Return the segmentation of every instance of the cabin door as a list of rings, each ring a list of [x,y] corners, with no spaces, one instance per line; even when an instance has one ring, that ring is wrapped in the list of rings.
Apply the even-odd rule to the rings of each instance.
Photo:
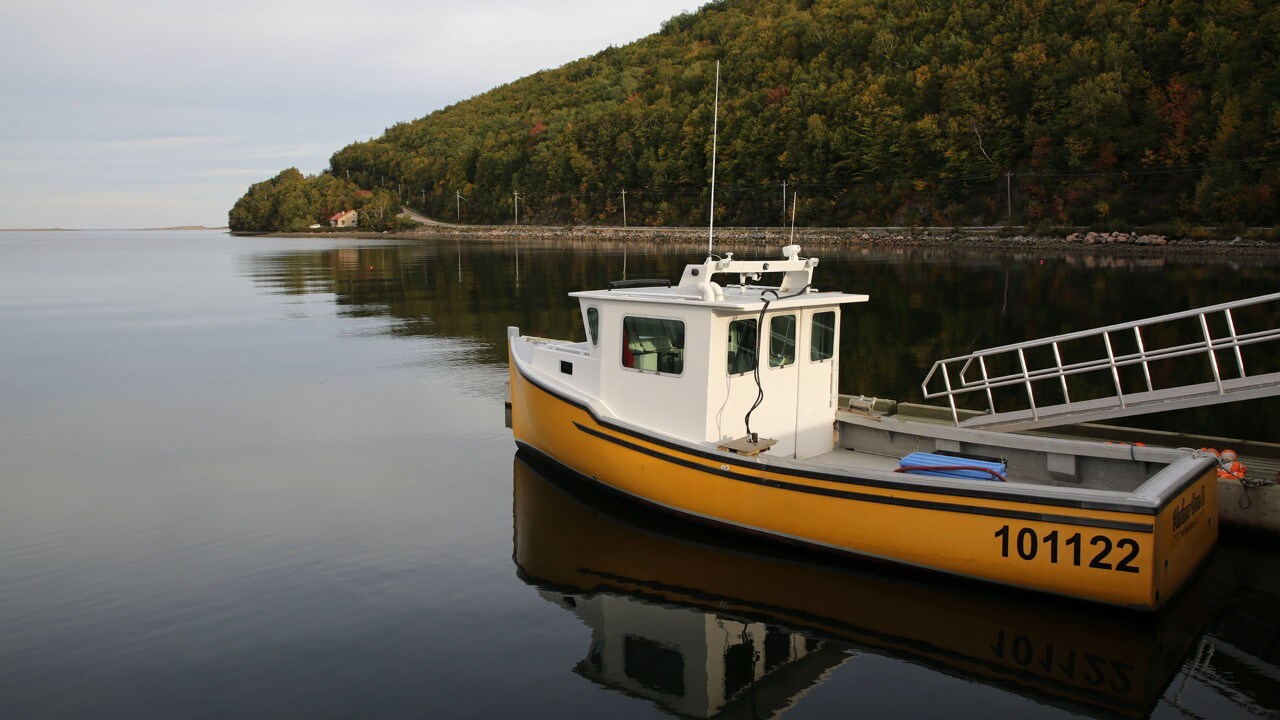
[[[838,389],[837,360],[835,350],[838,346],[838,310],[832,309],[805,310],[800,315],[796,364],[799,371],[795,430],[797,459],[829,452],[834,446],[834,431],[832,426]]]

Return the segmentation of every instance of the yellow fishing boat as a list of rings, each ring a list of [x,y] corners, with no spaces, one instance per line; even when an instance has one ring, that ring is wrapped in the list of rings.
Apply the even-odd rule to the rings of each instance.
[[[1217,541],[1217,461],[1207,453],[1000,432],[855,411],[839,402],[838,381],[841,314],[869,300],[865,295],[818,291],[813,278],[818,261],[791,244],[778,259],[740,260],[729,254],[686,266],[679,281],[624,281],[603,289],[571,293],[579,302],[586,340],[579,342],[528,337],[509,327],[511,423],[516,444],[619,494],[692,520],[849,555],[899,563],[942,573],[1109,604],[1151,610],[1167,602],[1203,563]]]

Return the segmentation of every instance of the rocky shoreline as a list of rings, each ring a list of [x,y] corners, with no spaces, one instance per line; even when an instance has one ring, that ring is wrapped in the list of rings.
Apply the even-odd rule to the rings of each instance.
[[[1194,239],[1135,232],[1074,232],[1066,235],[1020,234],[1012,230],[992,228],[795,228],[794,241],[806,247],[842,246],[894,248],[899,247],[987,247],[995,249],[1041,248],[1075,249],[1092,252],[1165,254],[1171,251],[1242,254],[1280,254],[1280,241],[1238,237],[1231,240]],[[588,241],[654,245],[681,245],[706,243],[707,228],[584,226],[484,226],[431,224],[410,231],[378,233],[354,231],[331,231],[316,233],[272,233],[284,237],[311,237],[317,235],[369,238],[400,239],[465,238],[480,240]],[[717,240],[738,245],[772,246],[791,241],[791,229],[724,227],[715,230]]]

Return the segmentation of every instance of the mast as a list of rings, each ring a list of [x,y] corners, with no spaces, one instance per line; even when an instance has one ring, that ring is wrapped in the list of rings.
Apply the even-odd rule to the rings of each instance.
[[[718,132],[718,91],[720,76],[720,63],[717,59],[716,66],[715,93],[713,116],[713,145],[709,221],[708,256],[712,254],[713,247],[714,229],[715,188],[716,168],[716,159]]]

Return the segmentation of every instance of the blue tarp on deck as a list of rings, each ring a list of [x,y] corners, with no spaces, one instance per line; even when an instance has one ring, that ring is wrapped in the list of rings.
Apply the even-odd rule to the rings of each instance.
[[[936,476],[961,479],[999,481],[1004,479],[1006,472],[1006,464],[1002,462],[993,462],[974,459],[921,452],[914,452],[901,459],[898,471],[912,474]]]

